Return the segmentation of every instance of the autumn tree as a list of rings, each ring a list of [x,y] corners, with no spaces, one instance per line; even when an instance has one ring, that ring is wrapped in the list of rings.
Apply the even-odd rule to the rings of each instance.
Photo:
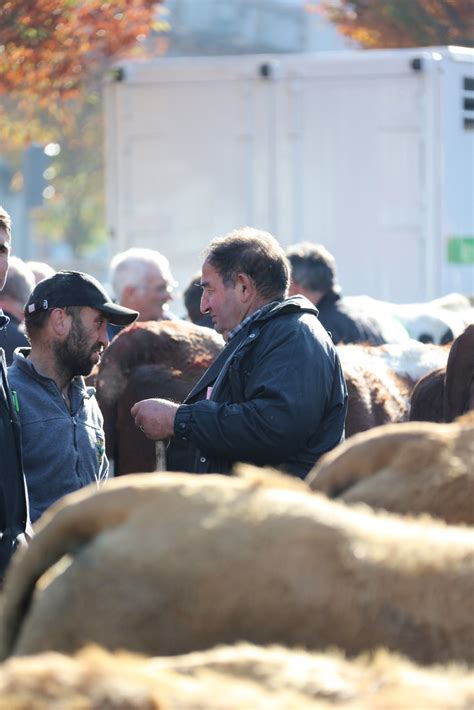
[[[101,229],[104,233],[101,98],[100,83],[107,65],[118,56],[143,51],[143,41],[154,27],[159,0],[116,0],[109,2],[102,0],[1,0],[0,9],[0,153],[18,164],[21,152],[28,143],[53,141],[61,144],[62,150],[56,162],[55,194],[46,207],[37,210],[37,223],[49,237],[66,238],[77,254],[86,241],[95,239]]]
[[[16,118],[33,118],[33,130],[37,130],[41,123],[46,124],[46,119],[60,123],[66,127],[71,124],[71,114],[75,101],[81,102],[87,98],[87,91],[96,81],[108,59],[137,46],[137,41],[146,36],[153,24],[156,0],[116,0],[112,2],[96,0],[4,0],[0,8],[0,98],[16,108]],[[6,129],[7,118],[3,112],[1,128]],[[8,139],[14,139],[12,133],[7,131]],[[18,125],[15,132],[18,138]]]
[[[337,26],[340,32],[358,42],[364,47],[375,48],[389,48],[446,45],[474,46],[474,6],[472,0],[323,0],[320,7]],[[307,3],[309,10],[316,7],[316,3]]]

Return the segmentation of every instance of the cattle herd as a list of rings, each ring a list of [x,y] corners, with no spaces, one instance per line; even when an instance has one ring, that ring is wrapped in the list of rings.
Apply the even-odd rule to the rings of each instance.
[[[239,463],[231,477],[167,472],[165,448],[150,441],[135,427],[129,412],[134,401],[156,395],[180,401],[225,344],[214,331],[180,321],[138,323],[122,331],[110,344],[95,375],[98,398],[104,414],[108,451],[117,475],[98,490],[86,488],[61,500],[39,520],[32,545],[14,555],[2,595],[0,709],[94,708],[215,710],[337,708],[427,709],[474,708],[474,324],[464,322],[455,299],[436,301],[437,312],[444,310],[454,338],[443,345],[446,329],[418,312],[406,321],[429,336],[383,346],[338,345],[349,393],[346,441],[320,460],[304,482],[271,470]]]

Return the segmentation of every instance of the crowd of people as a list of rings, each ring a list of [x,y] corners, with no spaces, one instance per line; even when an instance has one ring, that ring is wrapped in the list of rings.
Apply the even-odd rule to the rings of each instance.
[[[225,339],[225,347],[181,404],[157,398],[138,401],[130,411],[137,425],[150,440],[170,440],[170,457],[175,444],[186,442],[189,454],[185,470],[195,473],[229,473],[237,460],[271,466],[303,479],[321,456],[343,440],[348,393],[335,345],[339,342],[384,342],[376,322],[346,306],[337,283],[334,258],[321,245],[298,244],[285,251],[270,233],[245,227],[213,240],[205,253],[200,272],[195,274],[183,296],[190,321],[216,329]],[[169,308],[175,283],[167,258],[155,250],[133,248],[115,256],[109,268],[114,300],[94,277],[75,271],[57,271],[43,264],[28,264],[10,255],[12,246],[11,221],[7,212],[0,207],[0,329],[1,340],[0,438],[3,449],[0,578],[17,546],[26,543],[32,524],[59,498],[90,483],[100,484],[108,475],[102,416],[92,388],[84,382],[111,339],[124,327],[134,322],[177,318]]]

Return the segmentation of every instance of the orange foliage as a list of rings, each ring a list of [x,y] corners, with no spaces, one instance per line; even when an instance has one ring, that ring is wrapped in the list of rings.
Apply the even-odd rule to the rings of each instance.
[[[102,0],[1,0],[0,5],[0,93],[3,115],[0,109],[0,133],[4,138],[9,135],[9,116],[16,119],[17,131],[25,128],[29,122],[33,134],[36,125],[47,125],[49,120],[56,121],[66,129],[74,120],[69,114],[72,100],[87,101],[87,87],[92,78],[97,78],[104,66],[104,62],[137,46],[137,40],[146,37],[152,27],[156,8],[161,0],[116,0],[109,2]]]
[[[136,43],[137,39],[149,32],[153,19],[153,11],[157,0],[122,0],[111,2],[100,0],[6,0],[0,6],[0,21],[2,49],[0,56],[0,92],[29,90],[43,102],[55,91],[65,98],[73,96],[80,86],[85,73],[91,70],[102,58],[112,56]]]
[[[366,47],[383,48],[448,45],[474,46],[474,9],[473,0],[323,0],[322,6],[326,14],[338,27],[340,31]]]

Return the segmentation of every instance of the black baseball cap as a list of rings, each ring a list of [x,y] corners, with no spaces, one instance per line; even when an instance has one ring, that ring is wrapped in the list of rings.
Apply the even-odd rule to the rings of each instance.
[[[103,286],[93,277],[85,273],[74,271],[59,271],[52,276],[42,280],[36,285],[31,294],[25,307],[25,314],[30,314],[44,310],[69,306],[78,306],[94,308],[104,314],[109,322],[115,325],[124,326],[131,324],[136,320],[139,314],[138,312],[113,303]]]

